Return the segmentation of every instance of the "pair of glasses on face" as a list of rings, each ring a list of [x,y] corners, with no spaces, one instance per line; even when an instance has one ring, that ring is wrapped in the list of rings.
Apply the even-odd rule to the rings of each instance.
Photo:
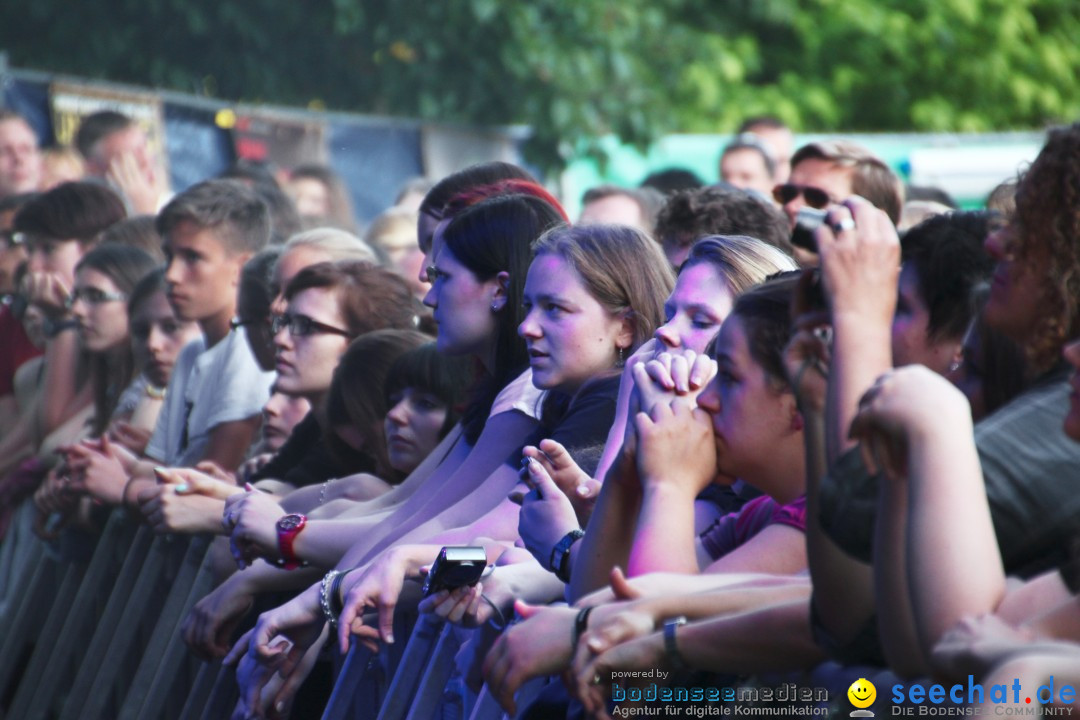
[[[112,292],[107,292],[95,287],[86,287],[82,288],[77,288],[70,294],[65,303],[67,308],[71,309],[76,302],[81,301],[89,305],[95,306],[106,302],[119,301],[124,301],[128,298],[124,293]]]
[[[23,246],[25,243],[25,237],[23,233],[9,230],[10,231],[0,231],[0,249],[11,249],[15,247]]]
[[[801,195],[808,206],[818,209],[825,209],[832,201],[828,193],[816,187],[786,183],[776,185],[773,190],[773,197],[780,205],[785,205]]]
[[[273,318],[271,328],[274,336],[287,327],[292,337],[301,337],[316,334],[334,334],[346,337],[351,337],[352,333],[346,330],[338,328],[316,321],[306,315],[285,313]]]

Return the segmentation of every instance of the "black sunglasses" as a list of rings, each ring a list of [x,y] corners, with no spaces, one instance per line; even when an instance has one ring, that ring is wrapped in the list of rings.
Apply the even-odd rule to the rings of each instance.
[[[787,204],[802,194],[807,205],[817,209],[825,209],[832,201],[827,192],[815,187],[786,183],[776,185],[773,190],[773,197],[780,204]]]

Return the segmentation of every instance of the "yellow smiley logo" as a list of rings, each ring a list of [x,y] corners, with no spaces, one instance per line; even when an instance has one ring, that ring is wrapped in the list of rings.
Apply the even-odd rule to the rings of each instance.
[[[862,709],[866,708],[872,705],[876,698],[876,689],[874,685],[865,678],[860,678],[850,686],[847,693],[849,700],[854,707]]]

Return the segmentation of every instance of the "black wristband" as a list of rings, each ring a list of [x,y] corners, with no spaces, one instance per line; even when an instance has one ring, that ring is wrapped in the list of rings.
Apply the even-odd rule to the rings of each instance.
[[[668,661],[673,670],[679,672],[687,669],[687,666],[677,647],[676,638],[676,632],[677,628],[687,623],[687,619],[684,615],[666,621],[663,629],[665,652]]]
[[[45,320],[43,331],[47,339],[53,339],[66,330],[78,329],[80,325],[79,321],[74,319],[65,319],[56,321],[50,320]]]
[[[344,577],[350,571],[345,571],[333,576],[329,590],[329,602],[331,609],[335,616],[340,616],[344,608],[344,604],[343,599],[340,594],[340,590]]]
[[[563,583],[570,583],[570,562],[569,564],[570,548],[585,535],[581,529],[576,528],[564,536],[553,548],[551,554],[549,562],[549,568]]]
[[[572,647],[576,648],[582,634],[587,630],[588,618],[593,608],[592,606],[581,609],[578,613],[575,619],[572,640]]]

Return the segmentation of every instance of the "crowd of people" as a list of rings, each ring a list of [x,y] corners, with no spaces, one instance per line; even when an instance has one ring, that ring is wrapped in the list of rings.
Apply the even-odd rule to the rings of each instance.
[[[709,187],[686,171],[657,172],[636,188],[601,186],[586,192],[577,222],[529,171],[492,161],[402,188],[400,202],[363,228],[340,179],[325,166],[305,165],[285,171],[240,162],[222,176],[173,193],[136,122],[112,111],[84,118],[73,149],[46,155],[25,118],[0,109],[0,530],[16,541],[15,515],[32,506],[43,541],[100,531],[107,509],[120,508],[161,534],[213,536],[215,588],[193,606],[180,631],[192,654],[236,666],[239,717],[315,717],[326,697],[300,690],[308,678],[334,674],[334,654],[392,644],[402,616],[426,612],[460,627],[457,695],[488,690],[508,713],[543,718],[616,714],[636,671],[674,673],[672,684],[719,688],[793,677],[833,686],[837,702],[855,677],[875,679],[881,704],[908,681],[977,682],[990,687],[1080,683],[1079,537],[1080,416],[1080,124],[1051,129],[1034,164],[1002,182],[982,210],[961,210],[940,190],[907,187],[884,161],[842,138],[795,147],[790,129],[770,117],[748,119],[717,160],[722,182]],[[432,565],[452,546],[481,547],[487,567],[476,583],[421,591]],[[553,679],[526,708],[514,697],[527,680]]]

